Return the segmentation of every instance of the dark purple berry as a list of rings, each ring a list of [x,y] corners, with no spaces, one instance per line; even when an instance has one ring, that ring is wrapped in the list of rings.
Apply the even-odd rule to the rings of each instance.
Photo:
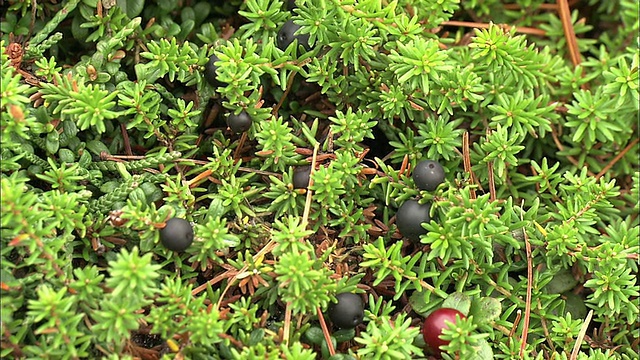
[[[442,166],[438,162],[431,160],[424,160],[419,162],[413,170],[413,174],[412,175],[414,182],[419,189],[423,190],[432,191],[436,189],[440,184],[444,182],[445,176],[445,172]]]
[[[422,227],[421,224],[430,222],[431,219],[429,214],[431,206],[431,203],[421,204],[415,200],[406,200],[399,208],[396,214],[396,220],[395,222],[401,234],[405,237],[412,241],[417,242],[420,240],[420,236],[427,233],[427,230]]]
[[[303,45],[307,52],[310,48],[309,43],[309,34],[294,34],[302,27],[294,23],[293,20],[289,20],[282,26],[277,35],[277,47],[284,51],[293,41],[297,39],[299,45]]]
[[[207,63],[205,67],[204,76],[206,81],[211,85],[215,87],[219,87],[228,85],[217,79],[216,74],[217,67],[215,63],[221,60],[215,55],[212,55]]]
[[[165,227],[160,230],[160,238],[161,242],[167,249],[180,252],[183,251],[189,247],[193,241],[194,237],[193,229],[191,225],[187,220],[179,218],[172,218],[165,222]]]
[[[299,166],[294,171],[293,178],[292,182],[295,189],[306,189],[309,183],[311,170],[311,166]]]
[[[240,114],[235,115],[234,113],[229,114],[227,118],[227,124],[232,131],[237,134],[242,133],[250,129],[252,123],[252,119],[248,113],[244,110],[239,113]]]
[[[336,296],[338,303],[333,303],[329,306],[328,313],[331,320],[336,327],[344,329],[351,329],[362,323],[364,316],[364,306],[361,297],[352,293],[341,293]]]

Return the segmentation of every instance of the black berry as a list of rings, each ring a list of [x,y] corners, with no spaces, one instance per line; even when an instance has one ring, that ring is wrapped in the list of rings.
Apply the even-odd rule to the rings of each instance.
[[[221,60],[215,55],[212,55],[209,60],[205,66],[204,76],[206,81],[211,85],[215,87],[226,86],[227,84],[220,81],[216,78],[216,73],[217,67],[215,63]]]
[[[396,220],[395,222],[401,234],[405,237],[412,241],[417,242],[419,241],[421,235],[426,234],[427,230],[422,227],[421,224],[430,222],[431,219],[429,214],[432,203],[420,204],[415,200],[406,200],[399,208],[396,214]]]
[[[331,320],[336,327],[344,329],[351,329],[362,323],[364,316],[364,307],[360,296],[352,293],[341,293],[336,296],[338,303],[333,303],[329,306],[328,313]]]
[[[311,167],[309,166],[300,166],[302,167],[297,167],[294,171],[292,182],[295,189],[303,189],[307,188],[310,179]]]
[[[193,241],[194,235],[193,229],[191,225],[187,220],[179,218],[172,218],[166,221],[165,227],[160,230],[160,238],[161,242],[167,249],[175,251],[183,251],[189,247]]]
[[[445,176],[445,172],[442,166],[438,162],[431,160],[423,160],[418,163],[414,169],[412,175],[414,182],[419,189],[423,190],[432,191],[436,189],[440,184],[444,182]]]
[[[227,124],[231,130],[235,133],[242,133],[250,129],[252,123],[252,119],[248,113],[244,110],[237,115],[233,113],[229,114],[227,120]]]
[[[293,20],[289,20],[282,26],[277,35],[277,44],[278,48],[284,51],[293,41],[297,39],[299,44],[304,46],[307,51],[310,49],[309,43],[309,34],[294,34],[302,27],[294,23]]]

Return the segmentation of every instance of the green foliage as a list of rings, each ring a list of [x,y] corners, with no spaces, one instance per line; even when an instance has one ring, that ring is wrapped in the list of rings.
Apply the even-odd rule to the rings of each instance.
[[[266,158],[263,167],[281,171],[285,170],[287,165],[295,163],[296,157],[295,151],[295,146],[292,141],[293,137],[291,130],[284,122],[281,117],[260,121],[260,131],[255,134],[260,148]]]
[[[423,350],[412,344],[413,340],[419,333],[419,329],[415,327],[410,326],[411,320],[407,318],[405,314],[399,314],[394,320],[385,315],[377,317],[375,321],[369,321],[365,332],[361,333],[361,337],[356,337],[355,341],[363,345],[358,351],[359,356],[376,359],[392,359],[412,357],[413,355],[422,356]]]
[[[488,334],[482,334],[474,333],[474,331],[477,327],[473,320],[473,316],[465,319],[456,319],[455,325],[447,328],[443,330],[442,338],[451,342],[442,348],[446,350],[451,354],[456,354],[456,356],[473,359],[474,358],[486,358],[488,354],[484,351],[484,347],[480,344],[487,344],[484,341]]]
[[[362,142],[366,138],[374,138],[370,129],[376,125],[377,121],[369,121],[371,114],[370,112],[363,112],[360,110],[354,113],[350,107],[344,114],[338,110],[335,117],[328,118],[333,122],[331,129],[332,133],[339,136],[334,140],[334,144],[344,149],[360,151],[363,149],[357,144]]]
[[[326,307],[330,299],[329,295],[335,291],[336,287],[336,283],[330,279],[331,271],[322,266],[322,261],[315,259],[311,252],[311,248],[308,244],[300,251],[291,249],[279,256],[277,264],[273,268],[277,276],[278,288],[278,293],[283,301],[291,303],[291,307],[294,313],[308,313],[313,311],[317,307]]]
[[[408,83],[411,89],[420,89],[427,94],[430,92],[429,81],[439,81],[438,74],[453,70],[452,66],[446,64],[447,57],[445,53],[439,51],[437,41],[432,39],[427,40],[421,39],[420,40],[412,41],[405,45],[399,42],[397,44],[398,52],[391,50],[389,57],[392,62],[389,68],[396,74],[398,83]]]
[[[419,332],[423,316],[441,306],[458,308],[468,316],[442,335],[449,341],[444,359],[569,359],[584,324],[590,325],[577,359],[637,359],[639,226],[638,97],[637,1],[571,2],[571,20],[581,58],[571,62],[565,26],[558,13],[542,0],[501,1],[413,0],[298,0],[293,10],[282,0],[237,0],[218,2],[68,0],[55,2],[11,1],[3,7],[0,48],[0,222],[2,358],[103,358],[340,359],[404,359],[427,354]],[[334,329],[328,316],[321,317],[339,292],[366,292],[366,323],[354,329]],[[421,224],[426,233],[415,243],[403,238],[395,225],[397,208],[408,199],[431,203],[431,221]],[[181,253],[168,250],[161,244],[159,232],[170,217],[185,218],[194,228],[193,244]],[[423,158],[441,162],[446,179],[434,192],[417,189],[411,171]],[[283,51],[276,46],[279,28],[290,19],[301,27],[298,34],[309,34],[310,51],[293,45]],[[249,131],[238,135],[228,130],[224,118],[245,110],[254,120]],[[310,187],[294,189],[295,169],[313,165]],[[218,56],[215,88],[205,81],[204,68],[212,55]]]

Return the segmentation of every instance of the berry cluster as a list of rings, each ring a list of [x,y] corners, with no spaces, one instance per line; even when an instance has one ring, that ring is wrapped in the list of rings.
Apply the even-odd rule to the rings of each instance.
[[[278,48],[284,51],[293,43],[297,40],[297,44],[302,45],[308,51],[310,50],[309,39],[309,34],[299,34],[297,33],[301,26],[293,22],[292,19],[283,24],[278,33],[276,39]],[[227,125],[234,133],[239,134],[248,131],[251,127],[253,120],[246,110],[242,110],[239,114],[231,113],[227,114],[226,121]],[[223,87],[228,85],[217,78],[218,63],[221,59],[213,53],[205,66],[204,75],[205,80],[213,87]],[[291,0],[288,5],[291,9],[295,8],[295,3]]]
[[[419,242],[421,235],[426,234],[426,229],[422,227],[422,223],[427,223],[431,221],[430,211],[431,209],[431,203],[420,204],[417,200],[410,199],[404,202],[399,208],[396,214],[396,224],[401,234],[405,237],[414,242]],[[412,177],[415,184],[420,190],[433,191],[444,182],[445,176],[445,172],[442,166],[438,162],[431,160],[423,160],[417,164],[413,171]]]

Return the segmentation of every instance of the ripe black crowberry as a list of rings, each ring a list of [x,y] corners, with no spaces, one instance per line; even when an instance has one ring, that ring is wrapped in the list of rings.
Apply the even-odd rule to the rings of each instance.
[[[431,203],[421,204],[415,200],[406,200],[399,208],[396,214],[396,220],[395,222],[401,234],[405,237],[412,241],[417,242],[419,241],[421,235],[426,234],[427,230],[422,227],[421,224],[431,222],[430,213]]]
[[[222,82],[217,79],[216,74],[217,67],[215,63],[221,60],[215,55],[212,55],[207,63],[205,67],[204,76],[206,81],[211,85],[215,87],[220,87],[228,85]]]
[[[299,45],[303,45],[306,50],[310,50],[309,41],[309,34],[294,34],[302,27],[294,23],[293,20],[289,20],[282,26],[277,35],[277,47],[284,51],[293,41],[297,39]]]
[[[352,293],[341,293],[336,296],[338,303],[333,303],[329,306],[328,313],[331,320],[336,327],[344,329],[351,329],[363,322],[364,315],[364,306],[361,297]]]
[[[311,166],[299,166],[294,171],[292,182],[295,189],[306,189],[309,183],[311,170]]]
[[[443,167],[438,162],[431,160],[424,160],[419,162],[413,170],[412,177],[417,187],[422,190],[432,191],[436,189],[440,184],[444,182],[445,174]]]
[[[230,113],[227,118],[227,124],[232,131],[237,134],[242,133],[250,129],[252,123],[252,119],[248,113],[243,109],[239,114],[235,115],[234,113]]]
[[[161,242],[167,249],[175,251],[183,251],[189,247],[193,241],[194,237],[193,229],[191,225],[187,220],[179,218],[172,218],[165,222],[165,227],[160,230],[160,238]]]

